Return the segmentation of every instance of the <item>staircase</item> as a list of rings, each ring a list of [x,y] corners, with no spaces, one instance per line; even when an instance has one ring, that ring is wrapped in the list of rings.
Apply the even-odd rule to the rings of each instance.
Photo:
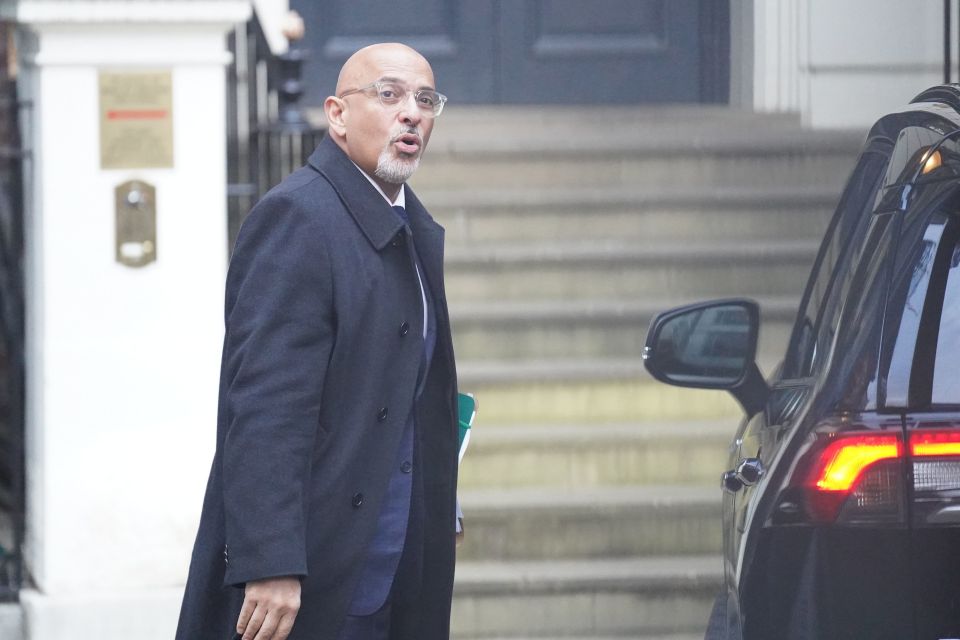
[[[446,286],[454,329],[461,389],[476,393],[480,406],[471,448],[461,467],[460,496],[467,520],[466,541],[459,551],[452,628],[456,640],[543,638],[685,640],[702,637],[712,601],[721,583],[719,478],[740,412],[729,394],[678,389],[655,382],[644,372],[640,356],[649,320],[658,311],[687,302],[736,295],[757,298],[762,308],[760,367],[768,372],[782,355],[796,305],[822,234],[863,137],[855,132],[805,132],[788,116],[757,116],[719,108],[488,108],[453,108],[439,120],[426,158],[412,185],[447,231]]]

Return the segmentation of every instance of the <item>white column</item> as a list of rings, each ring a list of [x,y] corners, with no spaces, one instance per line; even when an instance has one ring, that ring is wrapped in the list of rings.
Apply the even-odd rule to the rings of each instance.
[[[753,106],[758,111],[799,112],[806,126],[866,128],[882,115],[907,103],[919,92],[942,81],[943,43],[942,0],[842,0],[753,0],[752,12],[739,12],[752,23],[754,48],[753,69]]]
[[[15,11],[21,27],[22,96],[34,102],[24,135],[33,158],[27,225],[27,565],[37,587],[22,594],[30,640],[171,639],[214,444],[226,242],[225,39],[228,30],[249,17],[249,2],[237,0],[66,1],[23,1]],[[172,79],[173,167],[167,168],[102,169],[100,158],[99,73],[119,71],[169,71]],[[134,178],[156,186],[157,261],[135,269],[115,262],[114,187]]]
[[[806,122],[815,127],[868,126],[884,114],[906,104],[924,89],[942,82],[943,52],[943,0],[844,0],[809,0],[809,54],[801,70],[807,84],[808,99],[804,109]],[[956,60],[956,33],[954,29],[953,55]]]
[[[754,107],[757,111],[781,112],[800,111],[799,91],[800,87],[799,68],[800,45],[802,40],[801,32],[807,0],[755,0],[753,10],[753,20],[755,52],[753,71]]]

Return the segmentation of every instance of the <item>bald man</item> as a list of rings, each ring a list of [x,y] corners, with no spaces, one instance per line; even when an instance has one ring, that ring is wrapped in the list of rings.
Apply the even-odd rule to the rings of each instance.
[[[455,549],[457,457],[456,371],[443,283],[443,232],[405,183],[415,171],[446,98],[436,91],[431,66],[418,52],[400,44],[381,44],[361,49],[344,64],[335,93],[323,103],[330,130],[304,166],[273,189],[252,209],[239,234],[226,282],[225,325],[216,447],[179,621],[177,640],[308,640],[436,640],[448,638]]]

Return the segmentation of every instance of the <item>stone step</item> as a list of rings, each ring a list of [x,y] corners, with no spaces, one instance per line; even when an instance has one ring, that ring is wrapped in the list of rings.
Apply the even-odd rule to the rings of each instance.
[[[462,361],[479,360],[504,360],[560,358],[593,358],[640,357],[651,321],[657,313],[695,300],[658,300],[644,299],[639,301],[597,300],[450,302],[450,311],[457,357]],[[762,319],[759,351],[766,360],[782,357],[792,328],[798,301],[796,297],[767,298],[761,301]]]
[[[567,105],[469,105],[449,104],[435,130],[436,134],[458,138],[490,136],[491,128],[502,137],[505,132],[527,138],[538,136],[548,140],[557,136],[558,129],[566,128],[575,130],[578,136],[589,136],[593,131],[606,132],[640,126],[654,127],[658,130],[669,127],[676,131],[731,129],[738,127],[743,131],[755,131],[760,128],[784,131],[801,130],[800,117],[794,113],[761,113],[716,105],[650,105],[638,106],[592,105],[588,107]],[[322,118],[322,108],[309,114]]]
[[[452,113],[434,128],[427,154],[450,153],[462,154],[515,153],[530,155],[540,152],[573,154],[612,150],[638,150],[662,155],[719,152],[751,155],[766,152],[826,150],[836,152],[858,153],[865,137],[865,130],[805,130],[795,118],[788,121],[773,116],[733,111],[693,109],[682,114],[674,113],[672,105],[669,110],[613,109],[590,113],[580,109],[545,111],[541,113],[500,111],[476,112],[460,117]]]
[[[475,393],[481,406],[477,420],[485,425],[614,423],[708,419],[724,418],[737,421],[741,415],[740,407],[728,392],[674,387],[654,380],[647,374],[638,358],[623,359],[554,359],[539,361],[467,361],[458,363],[458,382],[461,390]],[[760,363],[763,372],[772,370]]]
[[[457,552],[458,561],[475,561],[535,560],[721,553],[721,492],[718,482],[709,486],[638,486],[570,489],[544,488],[475,491],[461,490],[458,496],[466,518],[466,538]]]
[[[533,186],[600,187],[725,186],[729,187],[762,184],[818,184],[839,190],[851,170],[864,136],[829,135],[822,132],[758,132],[746,135],[741,132],[710,131],[698,136],[682,136],[645,127],[625,131],[612,128],[588,137],[556,136],[551,139],[482,135],[447,138],[438,133],[411,183],[415,190],[434,188],[450,189],[481,184],[502,189]]]
[[[488,563],[458,563],[453,597],[452,632],[462,640],[496,637],[606,636],[617,635],[637,638],[654,634],[703,633],[713,601],[721,585],[721,559],[715,555],[653,558],[620,558],[603,560]]]
[[[652,247],[664,242],[735,241],[744,243],[785,238],[819,240],[838,201],[840,191],[816,185],[809,187],[752,187],[744,189],[691,187],[680,189],[596,188],[494,189],[477,186],[454,190],[428,191],[417,193],[439,222],[445,227],[448,246],[525,241],[533,242],[596,241],[613,238]]]
[[[681,137],[701,137],[721,131],[743,135],[755,135],[760,130],[788,134],[802,131],[800,119],[796,113],[759,113],[722,106],[672,104],[668,106],[649,105],[639,106],[593,105],[588,107],[551,105],[470,105],[448,104],[434,130],[430,148],[443,146],[451,139],[462,144],[470,140],[484,140],[495,136],[504,139],[503,145],[512,141],[535,142],[551,141],[568,131],[574,131],[577,139],[610,135],[611,131],[646,131],[654,135]],[[305,107],[306,118],[315,126],[327,127],[322,107]]]
[[[737,420],[666,423],[561,425],[489,426],[478,422],[474,428],[468,450],[460,466],[458,487],[463,490],[502,488],[543,487],[573,489],[633,485],[679,485],[716,487],[727,463],[729,446],[737,426]]]
[[[435,188],[467,187],[479,183],[501,188],[569,186],[601,187],[648,186],[652,187],[663,184],[711,186],[731,186],[795,181],[801,175],[805,184],[820,184],[839,191],[852,169],[854,156],[846,152],[776,150],[751,156],[740,153],[705,152],[663,157],[660,152],[650,154],[625,151],[618,154],[607,151],[591,156],[577,152],[565,152],[553,158],[542,152],[526,157],[515,154],[428,154],[420,170],[410,183],[415,190]]]
[[[670,245],[647,247],[609,243],[601,245],[574,244],[501,246],[460,251],[451,248],[446,257],[445,276],[447,296],[450,301],[519,299],[526,300],[603,298],[632,300],[650,297],[684,296],[693,298],[712,297],[718,292],[734,295],[773,296],[780,295],[799,296],[809,274],[818,246],[816,242],[784,240],[745,245],[732,245],[715,243]]]

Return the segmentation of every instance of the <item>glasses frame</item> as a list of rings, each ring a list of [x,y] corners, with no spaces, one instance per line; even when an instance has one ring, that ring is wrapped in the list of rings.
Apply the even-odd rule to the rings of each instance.
[[[402,104],[411,93],[407,88],[396,82],[392,81],[379,80],[362,87],[348,90],[342,93],[337,97],[341,99],[349,95],[357,93],[364,93],[365,95],[371,90],[375,90],[375,96],[383,107],[387,109],[399,109]],[[443,94],[431,89],[418,89],[412,93],[419,112],[426,117],[435,118],[441,114],[448,98]],[[385,104],[381,96],[381,87],[385,85],[392,85],[400,89],[403,93],[396,104]],[[428,91],[437,96],[438,102],[438,106],[432,111],[421,108],[417,102],[420,94]]]

